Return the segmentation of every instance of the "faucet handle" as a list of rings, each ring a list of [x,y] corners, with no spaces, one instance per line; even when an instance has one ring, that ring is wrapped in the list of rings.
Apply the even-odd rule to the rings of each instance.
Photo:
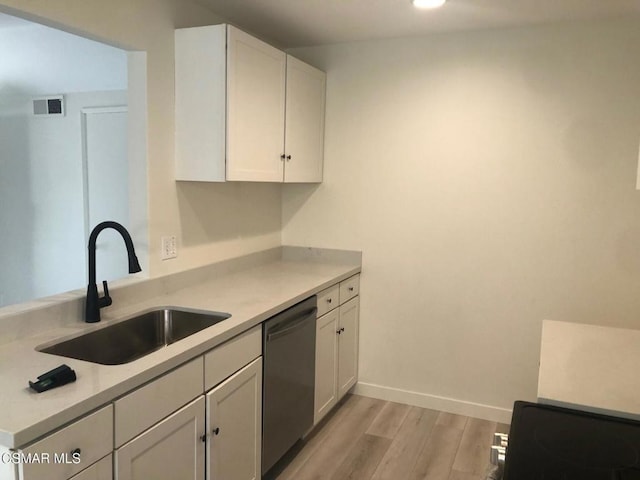
[[[109,306],[112,304],[112,300],[109,294],[108,285],[106,280],[104,280],[103,283],[104,296],[99,300],[100,304],[100,308],[107,306]]]

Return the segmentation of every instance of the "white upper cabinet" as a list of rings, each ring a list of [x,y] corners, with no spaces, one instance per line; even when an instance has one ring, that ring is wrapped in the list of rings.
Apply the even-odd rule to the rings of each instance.
[[[226,129],[226,31],[225,25],[180,29],[175,31],[175,172],[176,180],[189,180],[215,182],[225,181]]]
[[[233,27],[228,27],[227,34],[228,55],[227,62],[227,118],[228,122],[227,137],[227,180],[281,182],[283,178],[284,129],[285,113],[286,59],[285,53]]]
[[[285,153],[285,160],[284,182],[321,182],[323,165],[325,94],[326,74],[319,70],[287,54],[286,105]]]
[[[322,177],[324,130],[325,78],[324,73],[229,25],[217,25],[176,30],[176,180],[200,181],[320,182]]]

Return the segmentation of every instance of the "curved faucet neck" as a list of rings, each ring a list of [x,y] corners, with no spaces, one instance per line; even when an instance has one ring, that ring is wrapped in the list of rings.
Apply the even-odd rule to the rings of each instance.
[[[100,321],[100,308],[107,306],[111,304],[111,299],[109,295],[106,281],[103,282],[104,288],[104,296],[100,298],[97,290],[96,279],[96,246],[97,238],[101,231],[107,228],[111,228],[119,232],[123,239],[127,250],[129,273],[135,273],[141,271],[138,259],[135,253],[135,249],[130,234],[123,225],[113,221],[105,221],[95,226],[90,234],[88,244],[88,283],[86,303],[86,316],[85,321],[91,323]]]

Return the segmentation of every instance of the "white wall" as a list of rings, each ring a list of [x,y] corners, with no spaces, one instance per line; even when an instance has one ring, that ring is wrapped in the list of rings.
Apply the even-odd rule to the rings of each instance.
[[[19,11],[22,16],[84,36],[130,50],[145,51],[147,59],[147,136],[149,224],[149,274],[155,276],[199,266],[215,261],[280,245],[281,207],[281,187],[277,185],[208,185],[193,183],[176,184],[174,177],[174,28],[220,23],[221,19],[210,11],[189,0],[118,0],[107,2],[100,0],[72,0],[65,2],[63,9],[58,3],[45,0],[36,0],[26,3],[22,0],[0,0],[0,10],[15,14]],[[164,235],[176,235],[178,240],[178,259],[160,261],[160,240]]]
[[[487,417],[505,419],[514,399],[535,399],[541,322],[544,318],[640,328],[640,194],[635,188],[640,132],[640,23],[632,21],[602,24],[558,25],[518,30],[453,34],[410,39],[344,44],[292,51],[328,72],[324,183],[319,186],[287,186],[283,192],[283,243],[363,250],[360,368],[361,391]]]
[[[86,244],[82,156],[81,111],[83,107],[127,105],[127,91],[65,93],[65,115],[57,117],[37,117],[32,114],[32,96],[0,96],[0,220],[3,247],[0,251],[0,306],[13,304],[86,286]]]

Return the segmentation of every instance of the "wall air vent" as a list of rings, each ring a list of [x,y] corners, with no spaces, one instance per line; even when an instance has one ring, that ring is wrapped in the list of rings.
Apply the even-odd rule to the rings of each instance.
[[[33,114],[36,116],[64,116],[64,96],[61,95],[57,96],[42,97],[33,99]]]

